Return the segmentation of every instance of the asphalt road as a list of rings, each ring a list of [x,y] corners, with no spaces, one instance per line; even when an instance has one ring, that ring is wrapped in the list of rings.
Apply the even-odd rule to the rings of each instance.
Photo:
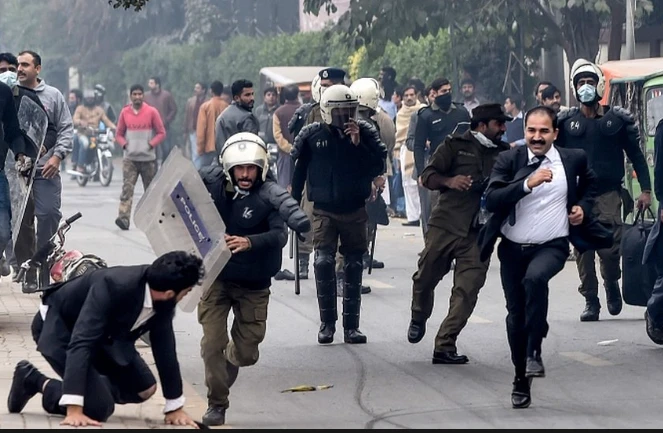
[[[513,410],[509,402],[513,372],[506,339],[504,299],[499,279],[499,263],[495,257],[474,314],[459,339],[458,350],[470,358],[470,364],[458,366],[431,365],[435,332],[445,315],[453,276],[448,276],[437,286],[437,302],[424,340],[416,345],[408,344],[406,335],[409,318],[411,279],[423,242],[420,229],[401,226],[402,220],[392,220],[391,226],[379,228],[376,258],[385,262],[387,267],[363,278],[374,290],[362,300],[361,330],[368,336],[368,344],[360,346],[343,345],[340,331],[333,346],[318,346],[316,338],[319,321],[313,280],[302,281],[302,294],[296,297],[293,282],[274,281],[269,311],[268,330],[257,365],[242,369],[231,393],[227,422],[235,428],[658,428],[662,425],[659,411],[663,403],[663,350],[647,339],[642,308],[626,306],[618,317],[610,317],[604,304],[600,322],[582,323],[578,320],[585,301],[577,292],[578,278],[574,263],[568,262],[566,268],[551,282],[550,333],[543,346],[543,357],[548,377],[534,380],[530,409]],[[122,173],[116,170],[116,178],[108,188],[92,183],[83,188],[67,178],[63,180],[63,216],[80,211],[83,215],[69,233],[67,246],[103,256],[111,265],[149,263],[155,258],[143,234],[134,227],[124,233],[115,226]],[[176,323],[179,356],[186,380],[205,396],[203,365],[198,352],[201,330],[194,313],[178,312]],[[329,389],[312,392],[282,393],[284,389],[299,385],[334,385]],[[283,264],[292,269],[285,247]],[[138,186],[135,204],[143,188]]]

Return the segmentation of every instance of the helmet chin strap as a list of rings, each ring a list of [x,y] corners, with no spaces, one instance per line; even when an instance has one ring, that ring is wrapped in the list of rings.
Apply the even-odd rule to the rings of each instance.
[[[249,195],[250,195],[250,191],[240,189],[237,185],[232,185],[234,186],[235,194],[233,197],[233,200],[237,199],[239,196],[241,200]]]

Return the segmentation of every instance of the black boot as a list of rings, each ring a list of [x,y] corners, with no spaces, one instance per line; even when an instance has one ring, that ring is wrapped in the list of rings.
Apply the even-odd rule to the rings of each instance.
[[[613,282],[609,282],[603,283],[606,291],[606,301],[609,313],[614,316],[618,315],[621,312],[623,305],[622,297],[618,281]]]
[[[37,269],[31,268],[26,272],[25,279],[22,284],[22,293],[29,294],[37,292],[39,288],[38,278],[37,273]]]
[[[299,276],[300,280],[305,279],[303,280],[308,279],[309,275],[309,254],[302,254],[300,253],[298,257],[299,263]]]
[[[344,283],[343,314],[344,342],[350,344],[365,344],[367,340],[366,336],[359,331],[359,323],[361,300],[361,283],[363,268],[363,263],[362,256],[358,255],[349,255],[345,257],[344,269],[345,279]]]
[[[511,397],[512,407],[515,409],[521,409],[529,407],[531,403],[531,379],[524,377],[516,377],[514,380],[512,392]]]
[[[579,319],[584,322],[591,321],[599,321],[600,304],[598,298],[591,298],[586,300],[586,306]]]
[[[316,251],[316,255],[314,265],[318,303],[320,312],[321,327],[318,336],[318,340],[319,344],[332,344],[335,332],[335,323],[338,319],[337,314],[336,285],[335,262],[335,258],[333,253],[322,251]]]

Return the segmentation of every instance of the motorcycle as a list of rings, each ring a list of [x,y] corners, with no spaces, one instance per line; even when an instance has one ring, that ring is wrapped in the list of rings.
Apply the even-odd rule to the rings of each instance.
[[[61,223],[57,231],[46,244],[41,247],[34,255],[34,256],[21,264],[17,277],[18,282],[24,285],[26,275],[30,269],[42,270],[44,263],[49,271],[52,283],[56,283],[65,282],[71,279],[84,274],[89,271],[107,267],[107,263],[98,256],[90,254],[84,254],[77,250],[71,250],[67,251],[64,247],[66,239],[65,235],[70,229],[72,224],[83,216],[79,212]]]
[[[91,162],[85,164],[85,172],[83,173],[68,169],[68,173],[76,177],[78,185],[82,187],[86,186],[89,180],[98,181],[105,187],[109,186],[111,182],[114,168],[112,162],[112,149],[114,145],[114,135],[112,130],[107,129],[102,121],[97,129],[89,128],[90,134],[90,139],[89,151],[94,153],[94,157]]]
[[[269,167],[272,174],[277,179],[277,165],[278,149],[278,145],[275,143],[267,143],[267,148],[269,159]]]

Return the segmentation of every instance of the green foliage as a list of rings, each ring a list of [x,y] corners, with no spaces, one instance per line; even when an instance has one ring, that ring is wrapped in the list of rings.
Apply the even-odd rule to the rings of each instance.
[[[108,4],[113,6],[112,7],[116,9],[121,8],[128,9],[132,8],[136,11],[140,11],[146,5],[149,0],[108,0]]]

